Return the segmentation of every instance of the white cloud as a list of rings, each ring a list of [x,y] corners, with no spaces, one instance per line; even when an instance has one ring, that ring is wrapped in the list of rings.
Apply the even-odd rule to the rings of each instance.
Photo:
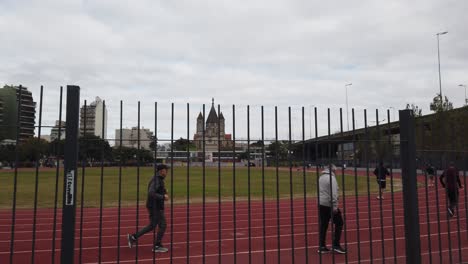
[[[153,102],[157,101],[167,108],[173,101],[184,111],[185,102],[190,102],[197,113],[203,103],[210,105],[211,97],[215,97],[217,102],[228,108],[233,104],[239,105],[294,106],[345,107],[344,84],[352,82],[349,92],[350,107],[374,109],[391,107],[402,108],[408,103],[416,103],[428,114],[429,102],[438,90],[436,32],[448,29],[449,34],[440,37],[441,51],[443,92],[458,106],[462,105],[464,92],[457,84],[468,83],[466,72],[468,57],[467,19],[464,13],[468,6],[464,1],[331,1],[254,1],[244,2],[211,0],[199,1],[58,1],[0,1],[0,62],[0,81],[7,84],[23,84],[33,91],[36,98],[41,84],[45,85],[51,109],[57,105],[59,85],[76,84],[82,87],[82,99],[92,100],[97,95],[107,101],[110,110],[109,135],[118,127],[119,100],[124,100],[131,117],[136,113],[136,102],[141,100],[146,116],[143,120],[145,126],[152,127]],[[55,117],[45,117],[45,122],[53,123]],[[182,125],[178,134],[185,135]],[[177,113],[182,119],[185,112]]]

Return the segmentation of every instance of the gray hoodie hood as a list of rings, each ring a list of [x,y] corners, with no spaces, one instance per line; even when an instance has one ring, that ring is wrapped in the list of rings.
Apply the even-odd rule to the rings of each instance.
[[[338,200],[339,190],[335,175],[333,172],[330,172],[329,167],[323,170],[319,179],[319,193],[320,205],[330,207],[332,207],[335,211],[338,207]],[[331,183],[330,181],[331,178]]]

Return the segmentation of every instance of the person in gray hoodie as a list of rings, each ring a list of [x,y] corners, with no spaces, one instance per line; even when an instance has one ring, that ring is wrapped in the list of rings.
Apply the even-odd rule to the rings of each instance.
[[[340,244],[340,240],[343,227],[344,224],[341,212],[338,207],[338,202],[339,190],[335,174],[337,167],[333,164],[330,165],[326,166],[319,179],[319,213],[320,217],[319,222],[319,231],[320,239],[318,253],[326,253],[330,252],[326,245],[326,235],[330,219],[332,219],[335,227],[332,248],[335,253],[346,254],[346,249],[342,248]]]

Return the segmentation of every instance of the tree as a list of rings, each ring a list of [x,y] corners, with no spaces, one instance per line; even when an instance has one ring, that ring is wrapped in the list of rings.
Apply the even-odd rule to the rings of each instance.
[[[140,162],[140,165],[144,165],[146,163],[153,162],[154,158],[153,159],[153,154],[150,150],[133,148],[125,147],[121,146],[123,147],[116,147],[112,149],[113,156],[115,161],[119,161],[123,165],[137,165],[138,163],[138,158]]]
[[[447,96],[444,96],[444,100],[442,102],[440,94],[437,94],[433,99],[432,103],[430,103],[430,110],[435,112],[438,113],[445,111],[451,110],[453,109],[453,105],[452,102],[450,102]]]
[[[276,156],[278,156],[278,160],[282,161],[283,160],[287,160],[288,156],[288,142],[286,141],[280,141],[276,142],[276,141],[267,146],[269,147],[267,148],[270,153],[271,157],[276,160]]]
[[[194,143],[192,142],[189,141],[191,140],[184,139],[181,137],[173,143],[173,147],[172,147],[174,151],[186,151],[188,146],[189,151],[190,150],[196,150],[196,147]]]
[[[62,140],[55,139],[55,140],[49,143],[49,151],[50,155],[54,156],[56,155],[63,156],[64,154],[65,139],[60,139]]]
[[[15,162],[15,145],[11,144],[8,144],[4,145],[0,145],[0,162],[5,163],[2,165],[6,165],[5,162],[11,165],[12,164]]]
[[[113,159],[112,150],[108,142],[95,135],[87,135],[79,138],[79,160],[85,160],[83,159],[89,160],[100,161],[102,158],[102,154],[104,154],[104,160],[110,161]]]
[[[29,161],[31,162],[36,161],[49,154],[49,144],[46,140],[37,138],[29,138],[19,144],[18,147],[20,161]]]
[[[420,108],[416,105],[412,103],[410,106],[409,102],[406,106],[406,109],[408,109],[412,110],[415,117],[419,117],[422,116],[422,109]]]
[[[250,144],[250,146],[255,147],[262,147],[264,146],[264,142],[261,140],[257,140],[259,141]]]

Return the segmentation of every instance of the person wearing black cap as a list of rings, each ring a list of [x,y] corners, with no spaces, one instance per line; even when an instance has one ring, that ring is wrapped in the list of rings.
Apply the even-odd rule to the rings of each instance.
[[[152,252],[168,252],[168,249],[163,246],[161,242],[165,232],[167,226],[165,217],[164,212],[164,202],[169,199],[167,193],[165,186],[164,180],[167,174],[168,166],[164,164],[159,164],[156,169],[157,171],[155,177],[154,175],[148,185],[148,195],[146,205],[149,213],[150,223],[145,227],[136,233],[132,234],[127,234],[128,245],[131,249],[138,239],[138,238],[147,233],[153,230],[158,226],[157,236]]]

